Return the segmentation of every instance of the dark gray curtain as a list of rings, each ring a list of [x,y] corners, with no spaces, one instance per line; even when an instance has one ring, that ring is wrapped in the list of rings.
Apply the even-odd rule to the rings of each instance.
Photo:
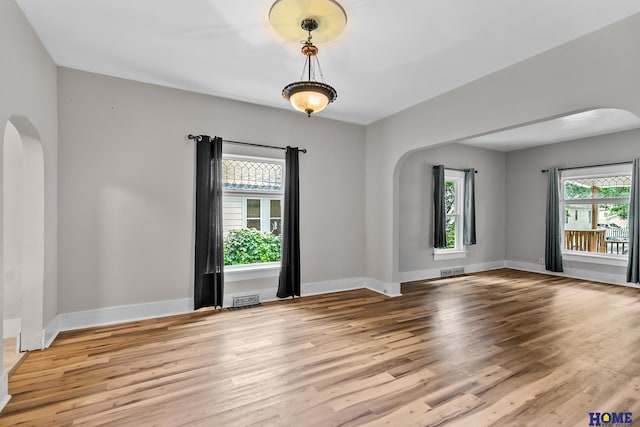
[[[629,248],[628,255],[627,282],[640,283],[640,159],[634,159],[632,169],[632,175],[631,190],[629,212]]]
[[[434,204],[434,248],[446,248],[446,217],[445,194],[445,169],[444,165],[439,165],[433,167],[434,190],[433,194]]]
[[[465,170],[464,183],[464,193],[463,202],[464,206],[463,211],[464,218],[463,219],[463,245],[472,245],[476,244],[476,232],[475,209],[475,170],[472,168]]]
[[[224,278],[223,271],[224,260],[223,247],[222,186],[222,138],[216,137],[202,136],[200,140],[196,142],[196,203],[195,234],[195,258],[194,309],[205,307],[222,307]]]
[[[550,168],[548,172],[547,200],[546,211],[545,253],[545,266],[546,270],[554,272],[563,272],[561,246],[561,239],[560,208],[559,195],[560,185],[559,172],[557,168]]]
[[[281,267],[277,297],[282,298],[300,296],[300,244],[299,221],[299,151],[297,147],[287,147],[286,154],[285,190],[284,201],[284,209],[282,233]]]

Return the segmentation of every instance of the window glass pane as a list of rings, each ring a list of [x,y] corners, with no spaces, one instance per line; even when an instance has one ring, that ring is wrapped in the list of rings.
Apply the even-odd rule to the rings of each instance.
[[[445,209],[447,215],[452,215],[456,214],[456,183],[448,180],[445,184]]]
[[[568,178],[563,181],[564,195],[565,200],[611,199],[622,198],[628,198],[630,194],[630,175],[622,175],[618,176],[595,177],[583,178]]]
[[[247,222],[247,228],[252,228],[258,230],[260,230],[260,220],[258,219],[248,219]]]
[[[260,199],[247,199],[247,218],[260,218]]]
[[[629,203],[611,203],[609,204],[565,204],[565,223],[564,238],[566,250],[626,255],[628,248],[628,225]],[[594,206],[597,211],[597,219],[596,228],[593,229],[592,214]]]
[[[283,188],[283,167],[282,163],[274,163],[254,160],[230,159],[223,159],[222,164],[222,181],[223,189],[228,190],[257,191],[274,191],[281,192]]]
[[[446,249],[454,249],[456,246],[456,216],[447,216],[446,221]]]
[[[281,201],[279,200],[270,200],[270,216],[272,219],[275,218],[280,218],[281,216]]]

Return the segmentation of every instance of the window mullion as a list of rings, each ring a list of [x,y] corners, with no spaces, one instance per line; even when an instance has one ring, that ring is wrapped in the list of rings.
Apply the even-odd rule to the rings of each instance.
[[[247,225],[247,218],[248,220],[247,213],[247,197],[242,197],[242,221],[243,227],[246,227]]]
[[[261,231],[265,232],[270,230],[270,199],[266,198],[261,198]]]

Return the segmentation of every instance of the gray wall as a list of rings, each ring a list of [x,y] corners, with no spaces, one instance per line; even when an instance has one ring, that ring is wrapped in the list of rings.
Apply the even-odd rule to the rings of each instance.
[[[59,72],[60,150],[60,240],[59,311],[63,312],[192,297],[194,161],[194,143],[185,139],[188,133],[218,135],[228,139],[307,148],[309,153],[301,155],[301,231],[302,282],[309,283],[364,275],[364,127],[315,117],[309,118],[296,112],[269,108],[62,68]],[[277,286],[277,276],[270,279],[226,284],[226,292]],[[282,156],[284,152],[269,150],[247,150],[229,145],[227,151],[264,156]]]
[[[516,64],[367,126],[366,194],[367,276],[387,282],[397,282],[399,267],[399,222],[398,199],[399,189],[397,164],[405,154],[417,149],[463,139],[488,132],[581,110],[603,106],[624,109],[640,116],[640,86],[637,79],[640,74],[640,13],[573,41]]]
[[[44,294],[44,326],[52,320],[57,312],[57,141],[58,137],[57,118],[57,105],[56,66],[38,39],[14,0],[2,0],[0,6],[0,133],[3,134],[7,121],[13,117],[25,117],[37,132],[43,148],[45,183],[45,237]]]
[[[14,126],[9,124],[4,132],[3,163],[3,179],[5,184],[3,188],[3,232],[4,276],[4,319],[20,319],[22,315],[22,271],[23,209],[23,196],[24,148],[19,134]]]
[[[640,129],[583,139],[507,153],[507,260],[537,263],[539,258],[544,256],[544,243],[547,175],[540,170],[555,166],[561,167],[582,166],[611,162],[629,161],[640,156]],[[625,268],[599,265],[593,267],[588,264],[573,262],[565,262],[565,266],[570,268],[593,269],[621,275]]]
[[[406,157],[400,166],[399,183],[399,269],[400,273],[434,269],[453,265],[457,266],[505,260],[505,232],[506,214],[505,191],[506,157],[504,153],[456,144],[451,144],[413,152]],[[476,176],[477,244],[468,247],[469,252],[464,259],[445,260],[433,261],[433,190],[432,167],[439,164],[454,168],[476,168],[479,172]]]

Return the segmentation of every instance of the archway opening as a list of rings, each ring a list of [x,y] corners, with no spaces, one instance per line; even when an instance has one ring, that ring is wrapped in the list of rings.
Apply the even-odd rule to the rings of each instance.
[[[508,176],[507,158],[499,159],[499,153],[511,157],[514,152],[537,149],[539,158],[545,158],[544,150],[552,150],[555,145],[595,137],[608,135],[640,128],[640,118],[628,111],[614,108],[590,108],[536,120],[484,133],[431,144],[405,153],[395,165],[393,180],[393,281],[404,282],[434,278],[455,267],[487,268],[500,257],[489,255],[504,242],[504,251],[508,252],[506,242],[533,241],[533,237],[544,235],[544,223],[542,223],[542,233],[528,232],[522,236],[511,237],[515,230],[522,232],[526,227],[511,227],[511,234],[506,235],[506,204],[503,210],[489,208],[500,204],[501,198],[494,196],[502,191],[505,204],[507,197],[507,189],[504,185]],[[475,256],[469,256],[451,261],[435,260],[433,256],[433,236],[432,167],[437,164],[443,164],[453,167],[473,167],[480,172],[482,183],[491,191],[485,191],[480,208],[485,211],[476,218],[479,228],[485,236],[491,236],[491,240],[485,239],[475,247]],[[575,155],[585,150],[575,149],[572,153],[568,151],[560,158],[548,151],[546,155],[566,164],[581,164],[600,163],[599,159]],[[521,203],[517,206],[527,206],[527,211],[520,211],[520,218],[534,211],[528,204]],[[612,151],[612,162],[618,161],[622,155]],[[598,213],[588,204],[592,218],[598,219]],[[544,254],[544,242],[534,246]],[[482,246],[486,241],[499,243],[495,245]],[[528,255],[528,259],[538,259],[540,252],[533,256]],[[522,251],[527,254],[534,251],[528,248]],[[491,171],[491,179],[487,178],[487,171]],[[511,251],[502,256],[513,256]],[[544,201],[532,207],[543,206]]]
[[[3,208],[2,212],[4,301],[3,332],[6,336],[16,335],[20,351],[42,349],[44,274],[44,164],[43,151],[38,132],[28,119],[21,117],[12,117],[7,123],[4,130],[3,147]]]

